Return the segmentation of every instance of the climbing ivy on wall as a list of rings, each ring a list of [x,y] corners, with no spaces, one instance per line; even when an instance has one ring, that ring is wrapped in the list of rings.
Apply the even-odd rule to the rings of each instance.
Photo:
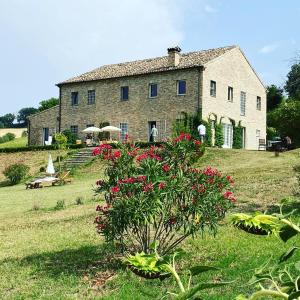
[[[224,143],[223,128],[222,124],[220,123],[216,123],[215,126],[215,146],[218,147],[222,147]]]
[[[233,145],[232,147],[236,149],[242,149],[243,147],[243,127],[239,125],[233,127]]]

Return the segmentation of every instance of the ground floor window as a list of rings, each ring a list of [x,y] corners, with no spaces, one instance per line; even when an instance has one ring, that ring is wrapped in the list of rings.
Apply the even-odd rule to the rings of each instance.
[[[223,133],[224,141],[223,148],[232,148],[233,138],[233,129],[231,124],[222,124],[223,128]]]
[[[72,125],[71,127],[70,125],[70,130],[73,134],[77,135],[78,133],[78,126],[76,125]]]
[[[43,142],[42,140],[43,144],[43,145],[47,144],[45,143],[48,142],[49,138],[49,128],[43,128]]]
[[[127,135],[128,135],[128,123],[120,123],[120,130],[121,128],[120,137],[123,142],[125,140]]]

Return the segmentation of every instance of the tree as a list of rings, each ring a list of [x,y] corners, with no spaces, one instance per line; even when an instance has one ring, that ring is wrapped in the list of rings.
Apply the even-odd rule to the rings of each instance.
[[[284,87],[290,98],[292,98],[300,100],[300,62],[293,64],[290,71],[287,76],[287,80],[285,86],[286,87]]]
[[[281,135],[285,136],[289,136],[296,145],[300,146],[300,138],[299,134],[300,130],[300,101],[296,100],[288,99],[290,100],[285,101],[280,104],[278,108],[268,114],[268,122],[269,126],[273,127],[278,130]]]
[[[0,124],[1,122],[4,126],[4,127],[8,128],[13,127],[13,123],[15,119],[15,115],[10,113],[6,114],[5,115],[0,117]]]
[[[273,110],[278,107],[281,102],[283,101],[284,97],[283,93],[283,89],[274,85],[272,85],[267,87],[267,110],[268,112]]]
[[[38,110],[41,111],[48,109],[55,106],[59,104],[59,99],[53,97],[51,98],[46,100],[42,100],[39,104]]]
[[[17,119],[18,122],[24,124],[24,126],[27,126],[28,122],[27,117],[37,112],[38,110],[38,109],[31,107],[26,107],[28,108],[23,108],[18,112]]]

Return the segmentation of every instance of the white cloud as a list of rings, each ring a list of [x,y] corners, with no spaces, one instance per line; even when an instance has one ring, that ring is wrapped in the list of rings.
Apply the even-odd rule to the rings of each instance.
[[[264,54],[268,54],[275,51],[279,46],[276,44],[268,44],[270,45],[266,45],[262,47],[259,51],[260,53]]]
[[[208,13],[216,13],[217,11],[217,9],[216,9],[211,6],[207,4],[204,6],[204,10]]]

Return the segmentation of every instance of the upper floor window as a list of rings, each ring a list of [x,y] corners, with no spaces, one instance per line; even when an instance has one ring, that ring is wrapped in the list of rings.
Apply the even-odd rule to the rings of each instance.
[[[186,93],[186,81],[184,80],[178,80],[177,83],[177,95],[185,95]]]
[[[150,98],[154,98],[157,97],[158,93],[158,88],[157,84],[153,83],[149,84],[149,96]]]
[[[88,90],[88,104],[95,104],[95,90]]]
[[[261,97],[257,96],[256,104],[256,108],[257,110],[261,110]]]
[[[228,101],[232,102],[233,100],[233,88],[232,87],[228,87]]]
[[[78,105],[78,92],[71,92],[71,105],[73,106]]]
[[[123,142],[126,138],[128,134],[128,123],[120,123],[120,130],[121,128],[120,137]]]
[[[76,125],[72,125],[71,127],[70,125],[70,130],[73,134],[77,135],[78,133],[78,126]]]
[[[125,86],[121,87],[121,100],[123,101],[127,101],[129,98],[129,88],[128,86]]]
[[[215,97],[216,97],[216,82],[211,80],[210,83],[210,96]]]
[[[241,116],[245,116],[246,106],[246,94],[245,92],[241,92],[240,103],[240,114]]]

